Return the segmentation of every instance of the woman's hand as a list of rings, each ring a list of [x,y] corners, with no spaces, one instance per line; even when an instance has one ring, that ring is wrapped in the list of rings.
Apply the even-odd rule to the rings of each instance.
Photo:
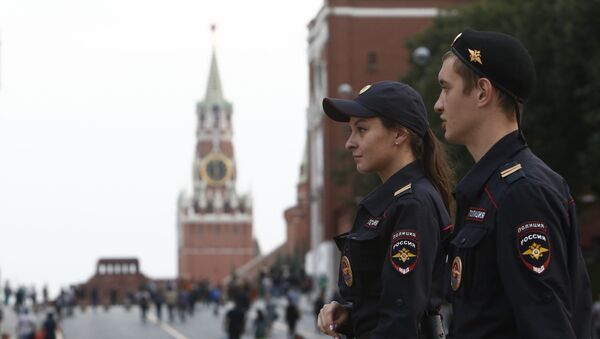
[[[331,301],[333,302],[324,305],[321,309],[318,316],[317,325],[320,331],[335,338],[341,338],[341,335],[337,332],[337,328],[345,322],[348,318],[348,314],[347,310],[342,307],[337,301]]]

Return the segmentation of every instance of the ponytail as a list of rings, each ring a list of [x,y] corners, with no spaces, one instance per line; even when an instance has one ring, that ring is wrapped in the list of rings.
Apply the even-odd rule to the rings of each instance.
[[[414,154],[423,164],[425,174],[440,194],[445,206],[452,215],[454,206],[452,194],[452,187],[454,183],[454,176],[446,158],[442,143],[439,141],[430,128],[428,128],[423,138],[417,136],[412,133],[411,146]]]
[[[422,138],[409,129],[390,119],[385,117],[379,117],[386,128],[391,129],[401,128],[409,134],[411,149],[415,158],[422,162],[424,170],[426,176],[440,194],[443,202],[450,214],[453,215],[454,211],[454,200],[452,196],[452,187],[454,183],[454,174],[447,161],[443,145],[432,132],[431,128],[428,128],[425,134]]]

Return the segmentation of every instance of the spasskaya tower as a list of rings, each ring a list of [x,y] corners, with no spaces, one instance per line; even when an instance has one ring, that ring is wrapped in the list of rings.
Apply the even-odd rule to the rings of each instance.
[[[193,193],[189,196],[182,192],[178,200],[178,217],[177,224],[178,246],[178,277],[188,281],[199,281],[206,280],[212,284],[221,283],[226,276],[255,256],[255,251],[252,228],[252,202],[249,197],[239,195],[236,191],[236,168],[232,138],[232,104],[226,100],[223,95],[215,51],[213,50],[208,81],[204,99],[198,103],[196,108],[197,122],[195,150],[193,161]]]

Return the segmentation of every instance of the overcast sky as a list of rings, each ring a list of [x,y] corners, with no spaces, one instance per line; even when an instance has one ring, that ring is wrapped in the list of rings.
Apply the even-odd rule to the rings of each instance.
[[[285,240],[284,209],[296,204],[295,190],[304,148],[308,89],[307,53],[307,24],[322,6],[322,0],[285,1],[201,0],[2,0],[0,6],[0,269],[2,282],[41,286],[47,282],[53,292],[71,283],[84,282],[92,276],[97,258],[131,256],[140,258],[142,271],[152,278],[176,277],[176,203],[178,193],[184,189],[190,192],[196,127],[195,104],[204,98],[213,41],[210,30],[212,22],[217,25],[216,48],[224,95],[234,106],[234,142],[238,173],[238,193],[252,193],[254,204],[254,234],[264,251],[270,251]]]

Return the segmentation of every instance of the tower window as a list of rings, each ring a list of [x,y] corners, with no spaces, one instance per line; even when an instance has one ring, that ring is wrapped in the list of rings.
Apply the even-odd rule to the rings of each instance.
[[[199,123],[201,128],[204,127],[205,121],[205,111],[204,107],[200,107],[199,117],[200,121],[200,123]]]
[[[213,108],[212,113],[213,111],[213,121],[214,127],[218,127],[219,125],[219,115],[220,111],[218,106],[216,105],[214,105]]]

